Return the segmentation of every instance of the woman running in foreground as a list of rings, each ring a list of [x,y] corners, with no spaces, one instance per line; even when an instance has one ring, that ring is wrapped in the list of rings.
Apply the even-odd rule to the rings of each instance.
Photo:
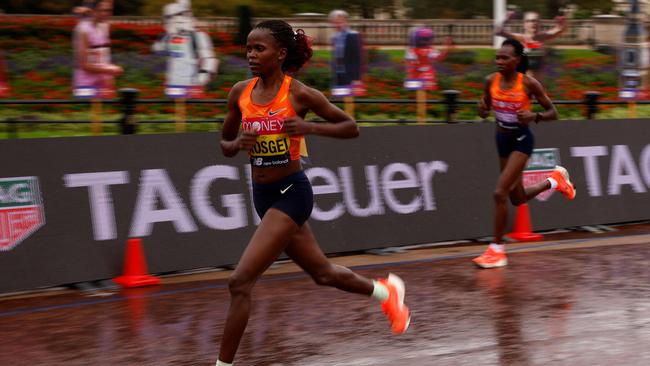
[[[233,85],[228,98],[228,111],[223,127],[221,145],[224,156],[233,157],[243,150],[249,154],[252,169],[254,206],[262,220],[249,242],[237,266],[229,280],[231,302],[225,326],[217,365],[231,365],[250,316],[252,288],[265,270],[284,252],[320,285],[334,287],[349,292],[361,294],[377,299],[391,322],[393,332],[399,334],[405,332],[410,322],[410,312],[404,303],[404,282],[392,273],[388,278],[375,281],[361,276],[344,267],[330,263],[320,248],[307,222],[313,207],[313,195],[311,185],[300,164],[300,148],[305,134],[311,134],[339,138],[353,138],[358,136],[359,130],[353,118],[329,102],[322,93],[305,85],[286,74],[300,69],[312,56],[309,39],[300,28],[296,33],[285,21],[270,20],[259,23],[248,35],[246,50],[250,70],[254,77]],[[326,121],[321,123],[308,122],[303,119],[310,110]]]

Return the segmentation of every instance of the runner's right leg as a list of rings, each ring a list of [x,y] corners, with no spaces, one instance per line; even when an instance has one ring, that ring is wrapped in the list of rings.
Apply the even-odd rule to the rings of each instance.
[[[298,231],[298,227],[294,221],[284,213],[272,208],[267,211],[245,250],[235,270],[229,278],[229,288],[231,296],[231,302],[221,342],[219,354],[219,361],[228,363],[232,363],[249,318],[251,306],[251,292],[254,285],[263,272],[273,263],[286,247],[290,237]]]
[[[502,239],[505,229],[508,211],[507,202],[512,190],[521,180],[521,175],[526,163],[528,159],[528,155],[518,151],[514,151],[506,158],[500,157],[500,166],[501,170],[493,196],[495,206],[494,227],[494,234],[493,243],[490,244],[483,254],[473,259],[474,264],[482,268],[490,268],[501,267],[507,265],[507,259]]]

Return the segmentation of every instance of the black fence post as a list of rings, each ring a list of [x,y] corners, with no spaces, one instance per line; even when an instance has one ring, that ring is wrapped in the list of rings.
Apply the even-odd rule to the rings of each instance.
[[[598,100],[601,93],[594,91],[587,91],[584,93],[585,99],[584,97],[584,102],[586,106],[586,118],[589,120],[595,119],[596,115],[598,112]]]
[[[18,138],[18,125],[15,119],[16,118],[7,118],[5,122],[6,122],[7,128],[7,138],[10,139],[14,139]]]
[[[455,121],[455,115],[458,108],[457,103],[460,92],[456,90],[443,90],[442,93],[444,97],[444,102],[446,106],[446,123],[450,123]]]
[[[123,114],[122,118],[120,119],[121,133],[124,134],[135,134],[136,132],[137,123],[135,119],[135,112],[137,99],[139,91],[133,88],[123,88],[119,90],[120,96],[120,103]]]

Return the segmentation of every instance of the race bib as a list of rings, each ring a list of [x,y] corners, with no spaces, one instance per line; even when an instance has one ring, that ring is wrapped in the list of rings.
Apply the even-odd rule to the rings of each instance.
[[[495,117],[498,121],[512,124],[515,123],[519,123],[517,114],[512,112],[495,111]]]
[[[259,167],[267,167],[285,165],[290,162],[289,137],[287,134],[279,134],[277,135],[259,135],[253,148],[250,153],[251,165]]]
[[[499,100],[493,100],[493,107],[495,115],[496,120],[508,124],[519,124],[517,112],[523,107],[522,103],[516,102],[510,102]]]
[[[265,167],[280,166],[289,164],[291,156],[290,153],[290,139],[288,134],[284,132],[284,118],[262,117],[246,118],[242,120],[242,131],[255,131],[258,135],[254,147],[249,153],[251,164],[256,167]]]

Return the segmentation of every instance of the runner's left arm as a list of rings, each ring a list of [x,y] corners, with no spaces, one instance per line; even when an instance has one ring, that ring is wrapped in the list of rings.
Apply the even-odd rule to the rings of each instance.
[[[359,134],[359,130],[354,119],[345,112],[333,104],[325,97],[323,93],[315,89],[302,85],[294,92],[296,102],[307,109],[312,111],[318,116],[325,120],[325,122],[309,122],[298,116],[285,119],[285,128],[288,134],[309,134],[340,138],[356,138]]]
[[[526,76],[524,80],[525,85],[531,96],[533,96],[544,109],[544,112],[520,111],[518,114],[519,120],[526,123],[556,120],[558,116],[557,110],[551,100],[546,93],[540,82],[533,78]]]

